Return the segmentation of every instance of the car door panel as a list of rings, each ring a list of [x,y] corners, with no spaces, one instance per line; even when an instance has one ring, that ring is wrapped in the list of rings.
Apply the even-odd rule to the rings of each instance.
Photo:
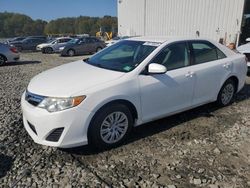
[[[148,76],[142,75],[139,76],[139,82],[141,90],[141,104],[143,117],[143,121],[150,121],[157,118],[166,116],[169,114],[183,110],[191,106],[191,100],[192,102],[195,81],[195,77],[191,76],[189,67],[184,67],[186,68],[182,68],[170,71],[165,74],[153,75]]]
[[[216,47],[212,44],[206,41],[192,41],[188,43],[191,46],[193,63],[191,67],[194,74],[195,80],[195,87],[193,100],[192,105],[198,106],[197,105],[206,103],[211,102],[217,99],[217,95],[220,89],[222,83],[225,79],[232,71],[232,67],[233,65],[229,58],[228,58]]]
[[[194,72],[194,76],[196,79],[194,95],[193,105],[201,104],[202,103],[210,102],[216,99],[217,97],[218,91],[220,90],[221,84],[228,76],[231,72],[233,64],[232,63],[228,58],[225,59],[217,60],[210,62],[192,66],[192,71]]]
[[[177,42],[169,45],[162,49],[151,61],[151,63],[156,63],[164,65],[168,70],[165,74],[139,75],[139,81],[141,89],[141,102],[143,121],[148,121],[162,117],[184,110],[188,108],[192,105],[192,101],[195,82],[195,77],[193,77],[193,73],[190,68],[190,57],[189,50],[188,46],[186,42]]]

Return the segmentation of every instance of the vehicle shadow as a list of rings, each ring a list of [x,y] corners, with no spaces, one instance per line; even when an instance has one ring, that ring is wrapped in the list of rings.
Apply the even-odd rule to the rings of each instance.
[[[134,128],[132,133],[129,137],[128,140],[122,145],[126,145],[150,136],[169,130],[174,127],[178,126],[181,124],[200,117],[213,117],[216,110],[223,108],[224,107],[220,107],[215,103],[210,103],[181,113],[171,116],[147,123]],[[62,151],[64,151],[70,154],[83,155],[91,155],[96,154],[101,152],[103,151],[97,150],[96,150],[90,146],[81,146],[83,147],[79,147],[68,149],[62,149]],[[250,84],[246,84],[244,88],[235,96],[234,103],[238,103],[242,101],[246,100],[250,98]]]
[[[35,64],[39,64],[42,62],[40,61],[20,61],[16,62],[10,62],[5,64],[4,66],[15,66],[20,65]]]
[[[0,179],[4,177],[11,168],[13,163],[13,159],[9,156],[4,155],[0,153]]]

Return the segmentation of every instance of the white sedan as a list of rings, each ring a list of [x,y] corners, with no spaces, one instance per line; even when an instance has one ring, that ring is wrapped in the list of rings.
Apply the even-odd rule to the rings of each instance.
[[[57,67],[39,74],[32,79],[23,95],[21,101],[24,125],[27,131],[36,143],[50,146],[66,148],[89,144],[100,148],[110,148],[120,144],[128,137],[133,127],[215,101],[222,106],[229,105],[235,94],[243,88],[246,77],[247,67],[244,55],[238,54],[215,42],[203,39],[186,39],[147,37],[136,38],[123,40],[105,49],[88,59],[71,63]]]

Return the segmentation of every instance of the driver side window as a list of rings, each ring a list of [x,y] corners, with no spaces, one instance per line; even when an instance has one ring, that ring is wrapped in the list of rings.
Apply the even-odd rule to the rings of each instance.
[[[189,51],[186,43],[184,42],[180,42],[182,43],[178,43],[172,44],[163,49],[151,62],[154,63],[156,63],[164,65],[167,69],[168,71],[184,67],[189,66]]]

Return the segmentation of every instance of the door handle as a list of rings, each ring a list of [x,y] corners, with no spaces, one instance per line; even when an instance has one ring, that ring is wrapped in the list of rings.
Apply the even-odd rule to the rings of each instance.
[[[191,78],[194,76],[194,72],[190,71],[184,76]]]

